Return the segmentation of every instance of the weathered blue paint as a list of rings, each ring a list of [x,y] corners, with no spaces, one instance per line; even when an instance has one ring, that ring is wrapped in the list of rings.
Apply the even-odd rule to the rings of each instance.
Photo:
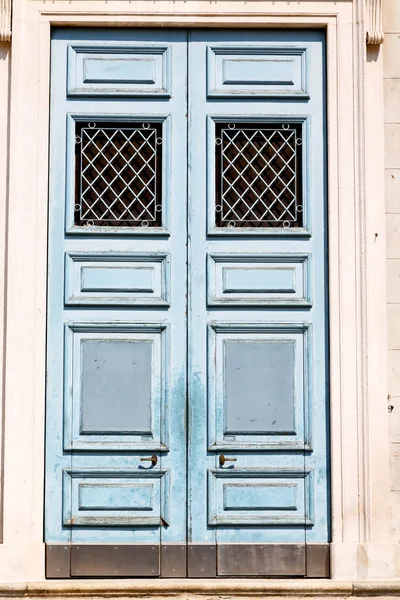
[[[146,543],[323,542],[328,541],[327,381],[327,311],[326,192],[324,124],[324,33],[308,31],[260,31],[88,30],[56,29],[52,41],[52,91],[50,164],[48,352],[46,455],[46,542]],[[304,216],[302,229],[217,229],[215,217],[215,125],[229,120],[297,123],[302,125]],[[161,122],[163,129],[163,221],[157,228],[79,227],[74,224],[74,165],[75,125],[77,121]],[[155,467],[140,460],[155,452],[159,460]],[[220,466],[219,455],[223,453],[237,461]]]
[[[307,82],[307,54],[309,50],[307,43],[298,43],[299,37],[274,40],[272,44],[265,44],[266,38],[259,37],[260,45],[255,36],[246,32],[240,40],[241,44],[229,44],[234,37],[226,38],[227,44],[220,43],[223,38],[217,36],[207,44],[207,57],[208,63],[207,76],[208,96],[240,98],[245,97],[261,98],[276,97],[308,97]]]
[[[324,542],[328,540],[327,388],[326,189],[324,123],[324,36],[322,32],[296,31],[218,31],[192,30],[189,37],[189,322],[189,538],[191,542],[279,543]],[[301,123],[302,130],[304,216],[302,228],[218,228],[215,205],[215,166],[216,123]],[[297,502],[294,510],[271,510],[260,501],[260,511],[254,509],[255,497],[260,498],[258,484],[268,484],[276,493],[276,503],[288,485],[296,485]],[[225,507],[227,490],[243,490],[243,506],[236,495],[237,509]],[[219,466],[220,453],[237,460]],[[265,356],[251,356],[257,346]],[[241,381],[238,369],[243,367],[245,377]],[[292,78],[288,74],[288,63],[292,65]],[[277,419],[273,418],[273,407],[277,408]],[[242,428],[235,425],[241,418]]]
[[[97,40],[90,43],[86,42],[96,36],[88,35],[81,45],[75,41],[68,46],[68,94],[83,96],[154,96],[171,97],[171,47],[170,43],[163,45],[159,43],[152,45],[146,44],[152,37],[145,38],[135,35],[129,40],[127,36],[119,35],[111,35],[106,43]],[[156,42],[164,40],[168,42],[173,41],[173,37],[167,35],[159,38]],[[118,43],[113,45],[112,38]]]
[[[311,398],[306,382],[308,378],[309,364],[307,360],[310,332],[310,328],[303,324],[289,323],[272,323],[268,324],[258,321],[252,323],[216,322],[211,321],[208,330],[207,358],[208,374],[208,447],[210,451],[225,452],[254,450],[258,452],[284,450],[301,452],[310,447],[311,430],[304,418],[305,410],[310,411]],[[263,392],[258,381],[250,381],[245,395],[245,384],[240,384],[240,391],[232,385],[232,377],[227,372],[226,346],[230,344],[239,344],[243,347],[261,345],[266,359],[270,356],[269,348],[275,345],[277,349],[276,358],[264,365],[277,384],[279,361],[279,349],[286,345],[294,355],[291,361],[292,370],[287,376],[277,397],[277,385],[266,384],[263,373],[264,395],[264,408],[262,396]],[[238,392],[243,399],[245,406],[240,408],[240,413],[244,415],[248,406],[248,415],[251,420],[255,416],[250,414],[258,408],[260,417],[262,412],[264,424],[256,422],[257,431],[242,430],[229,431],[227,420],[232,400],[238,399]],[[281,414],[280,423],[267,420],[269,412],[277,402],[286,404],[286,412]],[[244,350],[242,365],[247,371],[250,367]]]
[[[289,267],[263,269],[254,267],[244,270],[239,268],[227,267],[223,268],[223,293],[229,293],[242,292],[247,293],[251,292],[260,293],[276,292],[295,293],[294,273],[294,269]]]
[[[52,42],[50,171],[47,417],[46,436],[46,542],[162,543],[186,542],[186,322],[186,161],[187,151],[186,90],[187,32],[177,31],[55,29]],[[163,129],[162,227],[151,229],[80,227],[74,225],[74,186],[75,122],[80,121],[159,122]],[[139,460],[155,453],[159,456],[157,466]]]
[[[140,292],[154,293],[153,278],[153,269],[143,267],[131,268],[99,267],[101,268],[89,267],[82,268],[81,292],[96,291],[119,291],[131,293]]]
[[[120,532],[124,526],[137,531],[135,537],[139,537],[144,528],[151,527],[155,530],[151,533],[152,543],[157,543],[157,529],[159,532],[160,517],[167,521],[169,519],[168,492],[168,470],[144,470],[138,473],[131,469],[124,472],[114,469],[103,472],[73,469],[64,471],[63,486],[63,526],[68,527],[78,527],[79,530],[75,532],[80,542],[89,538],[89,534],[84,532],[85,526],[94,528],[90,541],[96,541],[96,535],[99,542],[106,538],[110,541],[115,536],[111,533],[115,527]],[[82,536],[77,532],[82,530]],[[105,527],[110,529],[107,533]]]
[[[310,526],[314,526],[309,490],[312,485],[312,474],[302,469],[268,469],[264,468],[252,469],[228,469],[210,470],[208,476],[208,490],[210,500],[208,510],[208,526],[217,527],[217,539],[224,536],[224,526],[233,527],[232,536],[236,536],[238,542],[245,540],[247,528],[251,525],[259,535],[263,532],[265,539],[272,528],[277,533],[282,530],[288,534],[290,527],[300,528],[303,532],[306,524]]]
[[[132,511],[139,510],[145,510],[150,511],[154,509],[153,502],[153,486],[148,484],[128,483],[121,484],[115,483],[92,483],[83,483],[79,485],[79,510],[105,510],[103,511],[120,510]]]
[[[309,272],[310,255],[286,253],[282,254],[214,253],[207,256],[207,305],[212,306],[224,306],[233,305],[239,307],[264,306],[311,306],[311,294]]]
[[[132,254],[109,252],[87,252],[81,253],[67,252],[65,258],[65,303],[69,305],[107,305],[164,306],[169,306],[170,300],[170,255],[161,253],[137,254]]]
[[[297,484],[293,483],[253,483],[253,485],[246,483],[223,484],[223,508],[225,511],[230,510],[255,511],[268,510],[279,510],[283,511],[288,510],[297,510],[298,496]]]

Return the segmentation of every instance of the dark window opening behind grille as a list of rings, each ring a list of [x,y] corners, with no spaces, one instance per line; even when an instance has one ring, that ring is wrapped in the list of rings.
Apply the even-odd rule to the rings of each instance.
[[[147,122],[104,122],[77,122],[75,142],[76,154],[76,175],[74,217],[74,224],[80,226],[129,227],[160,227],[162,223],[162,124]]]
[[[287,228],[303,226],[302,168],[302,124],[258,122],[216,123],[216,227],[282,227]]]

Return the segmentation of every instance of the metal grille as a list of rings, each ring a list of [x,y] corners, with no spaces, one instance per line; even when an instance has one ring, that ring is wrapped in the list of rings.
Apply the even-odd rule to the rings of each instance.
[[[269,123],[235,123],[223,124],[216,124],[216,223],[218,227],[301,227],[303,210],[301,178],[301,157],[302,133],[300,124]]]
[[[162,214],[161,183],[162,161],[162,127],[160,123],[129,123],[104,122],[100,123],[76,123],[76,173],[75,224],[82,226],[135,226],[148,227],[161,226]]]

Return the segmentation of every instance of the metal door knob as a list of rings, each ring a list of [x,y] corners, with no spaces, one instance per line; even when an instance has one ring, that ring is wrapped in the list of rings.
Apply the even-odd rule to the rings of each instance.
[[[140,461],[150,461],[152,464],[152,466],[156,466],[158,461],[158,457],[154,454],[151,457],[141,458],[140,457]]]
[[[219,463],[221,467],[224,466],[225,462],[233,462],[237,461],[237,458],[233,458],[225,457],[223,454],[219,456]]]

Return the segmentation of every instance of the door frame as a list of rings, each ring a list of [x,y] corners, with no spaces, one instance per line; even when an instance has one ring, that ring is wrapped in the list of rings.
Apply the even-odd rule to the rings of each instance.
[[[332,543],[331,548],[331,577],[338,579],[384,577],[395,575],[397,545],[390,530],[386,379],[386,328],[376,315],[386,313],[384,227],[382,57],[370,51],[370,60],[366,62],[362,0],[291,5],[252,1],[232,3],[224,14],[219,3],[199,2],[191,13],[187,2],[177,0],[170,10],[164,2],[146,12],[128,12],[124,2],[116,0],[109,12],[99,0],[87,4],[82,0],[73,5],[64,0],[52,5],[15,0],[11,75],[10,168],[8,227],[7,329],[6,346],[4,494],[3,509],[5,543],[0,546],[0,576],[4,581],[44,578],[43,505],[46,326],[49,84],[50,32],[51,25],[177,27],[326,28],[328,153],[330,418]],[[29,89],[29,110],[26,110],[26,90]],[[21,564],[27,563],[21,576]]]

